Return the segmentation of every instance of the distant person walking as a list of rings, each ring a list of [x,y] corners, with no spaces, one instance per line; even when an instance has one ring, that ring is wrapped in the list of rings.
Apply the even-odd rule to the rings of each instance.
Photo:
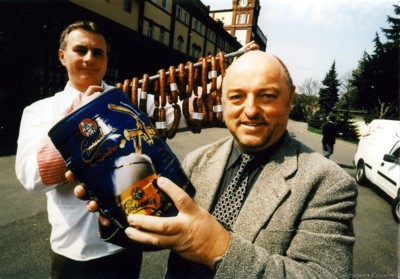
[[[336,117],[334,115],[330,115],[332,116],[329,116],[328,121],[323,127],[322,131],[323,135],[322,144],[323,150],[323,154],[326,158],[330,159],[329,158],[333,153],[334,149],[334,145],[336,141],[336,137],[342,133],[338,133],[338,128],[335,122],[336,121]]]

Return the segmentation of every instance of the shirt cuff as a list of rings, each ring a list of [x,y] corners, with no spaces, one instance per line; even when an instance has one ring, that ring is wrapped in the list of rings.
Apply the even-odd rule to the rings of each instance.
[[[50,185],[59,184],[66,181],[65,175],[66,169],[67,171],[66,165],[62,157],[49,138],[43,141],[37,152],[37,160],[39,171],[40,176],[43,184]]]

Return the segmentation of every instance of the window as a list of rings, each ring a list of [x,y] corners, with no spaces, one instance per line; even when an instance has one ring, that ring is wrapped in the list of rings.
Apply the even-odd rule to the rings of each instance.
[[[197,32],[198,27],[198,23],[197,19],[194,19],[194,28],[193,26],[194,30],[196,30]]]
[[[216,34],[212,31],[209,29],[208,30],[208,36],[207,37],[210,41],[215,42],[215,36]]]
[[[192,55],[193,57],[197,57],[197,48],[196,44],[193,44],[192,47]]]
[[[153,36],[153,23],[149,22],[148,30],[148,34],[147,34],[149,38],[152,38]]]
[[[239,23],[241,24],[245,24],[246,22],[246,14],[240,14],[239,19]]]
[[[184,11],[183,16],[183,22],[186,23],[187,23],[187,17],[188,15],[186,11]]]
[[[176,18],[180,20],[181,14],[181,7],[179,6],[177,6],[176,13]]]
[[[164,43],[165,31],[162,27],[160,30],[160,34],[159,41],[160,43]]]
[[[196,58],[200,58],[201,54],[201,48],[199,45],[197,48],[197,54]]]
[[[132,3],[131,0],[124,0],[123,7],[124,11],[131,12],[132,7]]]
[[[167,0],[163,0],[162,2],[162,6],[165,10],[167,7]]]
[[[182,36],[179,36],[178,39],[178,50],[182,52],[183,50],[183,45],[184,41]]]

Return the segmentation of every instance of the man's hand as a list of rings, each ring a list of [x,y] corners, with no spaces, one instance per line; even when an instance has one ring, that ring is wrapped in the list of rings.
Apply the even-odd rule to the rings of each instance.
[[[180,188],[168,179],[161,177],[157,180],[158,187],[170,197],[179,211],[178,215],[174,217],[160,217],[145,215],[135,214],[128,216],[128,222],[133,227],[128,227],[125,231],[129,238],[142,243],[169,249],[181,255],[182,257],[194,262],[198,262],[206,265],[212,267],[214,258],[224,255],[228,248],[230,241],[230,235],[217,220],[204,209],[200,207]]]
[[[91,101],[100,95],[104,90],[101,86],[96,85],[92,85],[91,87],[90,85],[82,96],[80,100],[82,104],[85,104]]]
[[[258,50],[259,50],[259,46],[254,42],[256,41],[252,41],[248,43],[243,47],[247,50],[245,51]]]
[[[84,185],[76,185],[74,189],[74,193],[76,197],[82,200],[87,200],[88,201],[86,207],[88,211],[94,213],[100,210],[97,202],[95,200],[88,200],[89,198],[88,198],[85,187]],[[100,213],[99,219],[100,223],[104,226],[109,226],[110,224],[110,220],[102,215]],[[75,180],[73,173],[71,171],[67,171],[65,174],[66,179],[70,182],[76,182],[76,178]]]

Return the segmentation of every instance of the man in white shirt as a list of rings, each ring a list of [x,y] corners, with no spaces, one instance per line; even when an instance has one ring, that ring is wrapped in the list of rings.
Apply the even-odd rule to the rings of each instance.
[[[52,252],[51,278],[137,278],[139,275],[142,253],[137,251],[128,251],[121,247],[101,241],[98,236],[97,227],[97,216],[86,211],[86,202],[78,200],[74,194],[74,184],[68,183],[65,178],[66,165],[52,143],[47,134],[51,127],[67,114],[85,102],[85,98],[90,94],[113,88],[102,81],[107,68],[108,52],[108,46],[104,35],[95,23],[91,22],[79,21],[67,27],[61,35],[59,54],[60,63],[67,68],[69,80],[63,91],[57,93],[53,96],[39,101],[25,108],[21,122],[16,161],[16,173],[19,180],[27,190],[37,193],[47,193],[47,206],[49,221],[52,227],[50,239]]]

